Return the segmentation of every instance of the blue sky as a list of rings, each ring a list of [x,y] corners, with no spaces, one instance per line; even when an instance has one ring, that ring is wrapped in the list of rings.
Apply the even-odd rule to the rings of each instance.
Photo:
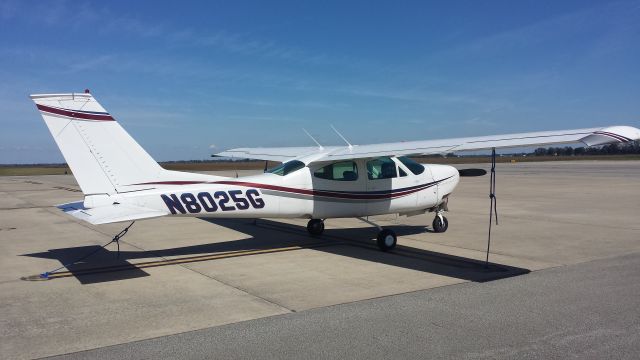
[[[86,1],[0,1],[0,163],[60,162],[64,161],[28,95],[32,93],[81,91],[87,87],[156,160],[207,159],[211,153],[232,147],[313,145],[301,129],[305,128],[325,144],[340,144],[340,140],[328,127],[332,123],[354,144],[598,126],[617,124],[640,125],[640,1],[363,1],[204,1],[200,2]]]

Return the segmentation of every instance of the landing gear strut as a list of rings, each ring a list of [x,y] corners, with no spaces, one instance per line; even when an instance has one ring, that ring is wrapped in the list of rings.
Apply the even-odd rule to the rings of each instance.
[[[380,230],[377,237],[377,242],[376,240],[377,245],[381,251],[388,251],[392,250],[396,247],[397,241],[397,236],[394,231],[388,229],[384,229],[380,226],[372,222],[365,218],[358,217],[358,219],[379,229]]]
[[[307,225],[307,229],[310,234],[316,236],[318,236],[322,234],[324,230],[324,221],[320,219],[310,219]]]

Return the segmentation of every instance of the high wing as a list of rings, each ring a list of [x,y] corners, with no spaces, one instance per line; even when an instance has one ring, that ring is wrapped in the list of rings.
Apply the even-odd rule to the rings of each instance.
[[[242,159],[253,159],[275,161],[284,162],[298,158],[319,155],[323,155],[329,150],[334,151],[342,148],[343,147],[334,147],[283,147],[261,148],[239,148],[227,150],[213,155],[213,156],[239,158]]]
[[[496,148],[507,148],[557,144],[583,143],[587,146],[592,146],[613,143],[624,143],[640,139],[640,129],[628,126],[611,126],[594,128],[510,134],[475,137],[414,141],[348,146],[316,147],[246,148],[231,149],[214,155],[217,156],[245,158],[286,162],[294,159],[309,163],[313,162],[386,156],[445,154],[452,152],[480,150]]]

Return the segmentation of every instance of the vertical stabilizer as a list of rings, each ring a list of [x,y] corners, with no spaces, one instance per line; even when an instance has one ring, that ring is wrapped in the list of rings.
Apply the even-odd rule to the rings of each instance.
[[[84,194],[89,195],[105,194],[110,195],[120,192],[128,185],[148,182],[157,180],[165,170],[144,150],[89,93],[80,94],[37,94],[31,96],[75,177]]]

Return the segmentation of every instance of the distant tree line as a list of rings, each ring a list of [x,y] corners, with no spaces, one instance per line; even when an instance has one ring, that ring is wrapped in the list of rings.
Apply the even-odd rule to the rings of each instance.
[[[219,163],[224,162],[222,163],[245,162],[263,162],[264,160],[249,159],[237,158],[224,158],[211,156],[215,159],[207,160],[181,160],[161,161],[158,163],[162,164],[185,163]]]
[[[537,148],[532,154],[536,156],[570,156],[593,155],[606,155],[629,154],[640,154],[640,141],[635,141],[622,144],[621,143],[592,147],[572,147],[568,146],[564,147],[559,147]]]

